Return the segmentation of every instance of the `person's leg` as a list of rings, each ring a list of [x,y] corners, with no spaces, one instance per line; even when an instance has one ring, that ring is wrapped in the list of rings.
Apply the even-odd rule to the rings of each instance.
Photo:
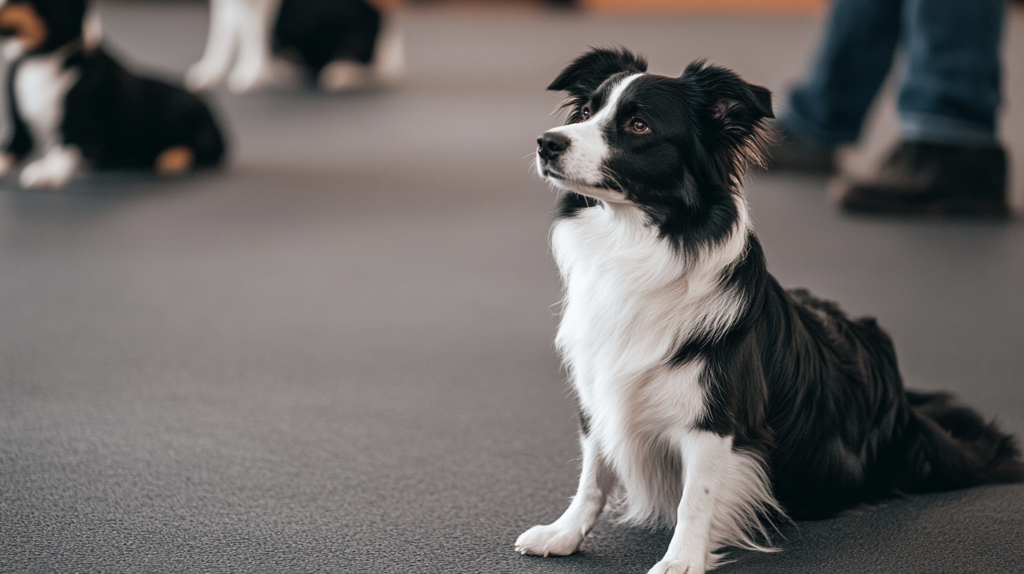
[[[792,91],[779,116],[779,122],[786,130],[807,143],[818,147],[829,148],[855,141],[859,136],[864,119],[891,66],[900,34],[901,0],[833,0],[821,45],[807,77]]]
[[[1006,217],[1009,213],[1006,197],[1007,157],[996,136],[996,114],[1000,98],[999,46],[1005,11],[1005,0],[904,0],[903,24],[904,36],[903,49],[908,63],[897,101],[902,139],[880,170],[872,179],[862,182],[844,182],[836,186],[841,206],[847,211],[876,213],[993,216]]]
[[[903,140],[943,144],[973,146],[996,146],[996,114],[1000,101],[1000,63],[999,52],[1006,0],[904,0],[903,23],[906,33],[903,45],[907,63],[897,102]]]

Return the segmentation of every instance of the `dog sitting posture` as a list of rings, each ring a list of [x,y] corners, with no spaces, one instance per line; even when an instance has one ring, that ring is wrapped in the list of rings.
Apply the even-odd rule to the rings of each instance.
[[[268,86],[290,83],[295,63],[313,78],[322,90],[338,91],[394,81],[401,73],[405,62],[400,34],[388,27],[383,14],[364,0],[211,0],[209,36],[203,58],[188,70],[185,79],[186,86],[195,91],[212,88],[227,78],[227,86],[232,92],[245,93]]]
[[[144,168],[164,174],[177,174],[193,168],[219,164],[226,146],[209,109],[199,98],[181,88],[130,73],[99,46],[99,24],[94,12],[87,18],[87,0],[0,0],[0,51],[9,62],[8,93],[9,119],[14,133],[0,160],[0,177],[8,173],[35,150],[40,156],[23,167],[19,179],[24,188],[62,187],[84,163],[100,169]]]
[[[1024,468],[1012,439],[944,395],[904,391],[892,342],[872,319],[849,319],[836,306],[801,291],[785,291],[767,271],[762,248],[753,232],[740,182],[749,163],[759,163],[769,136],[765,119],[773,117],[770,91],[745,82],[728,70],[696,61],[678,78],[647,74],[645,60],[623,50],[593,50],[570,64],[548,88],[568,91],[568,123],[542,134],[536,156],[538,173],[562,193],[550,240],[564,285],[564,304],[556,341],[580,404],[582,469],[577,495],[558,521],[526,530],[515,543],[520,553],[544,556],[574,554],[606,505],[614,504],[628,523],[675,526],[666,554],[650,573],[700,574],[720,564],[722,546],[771,551],[767,534],[773,520],[830,516],[860,503],[894,496],[1024,479]]]

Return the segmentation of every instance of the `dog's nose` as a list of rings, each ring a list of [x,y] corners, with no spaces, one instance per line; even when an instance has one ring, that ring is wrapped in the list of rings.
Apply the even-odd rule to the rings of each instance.
[[[547,132],[538,139],[538,152],[541,157],[549,160],[556,157],[570,146],[571,140],[567,137],[558,133]]]

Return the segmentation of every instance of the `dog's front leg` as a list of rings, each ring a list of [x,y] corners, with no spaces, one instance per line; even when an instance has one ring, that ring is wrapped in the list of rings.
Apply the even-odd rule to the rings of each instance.
[[[732,451],[732,438],[702,431],[687,432],[680,442],[684,467],[684,487],[677,513],[677,524],[665,556],[647,574],[703,574],[714,561],[711,553],[716,547],[716,541],[712,539],[712,530],[720,508],[720,502],[737,498],[741,493],[729,492],[735,483],[729,475],[737,454]]]
[[[253,91],[273,82],[273,72],[271,52],[272,33],[279,6],[279,0],[244,0],[246,8],[243,14],[242,25],[239,30],[239,50],[237,62],[228,79],[228,88],[237,93],[243,93]]]
[[[601,457],[594,436],[584,436],[581,441],[582,451],[582,468],[578,490],[569,507],[558,520],[551,524],[534,526],[519,536],[516,542],[516,549],[522,553],[547,557],[551,555],[559,556],[572,554],[576,552],[587,534],[593,526],[604,507],[609,493],[615,487],[616,479],[613,472]]]
[[[196,91],[212,88],[226,77],[237,47],[245,7],[240,0],[211,0],[210,11],[210,24],[207,43],[203,56],[200,61],[191,66],[185,74],[184,83],[191,90]]]

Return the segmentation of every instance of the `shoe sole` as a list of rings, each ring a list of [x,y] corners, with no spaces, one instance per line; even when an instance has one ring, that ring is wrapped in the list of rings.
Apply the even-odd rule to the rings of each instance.
[[[838,202],[840,208],[846,213],[862,215],[880,215],[913,216],[944,218],[976,218],[1009,219],[1012,214],[1005,202],[962,198],[939,198],[917,201],[904,197],[879,193],[864,197],[850,198],[848,184],[842,181],[834,181],[829,187],[828,194]]]

